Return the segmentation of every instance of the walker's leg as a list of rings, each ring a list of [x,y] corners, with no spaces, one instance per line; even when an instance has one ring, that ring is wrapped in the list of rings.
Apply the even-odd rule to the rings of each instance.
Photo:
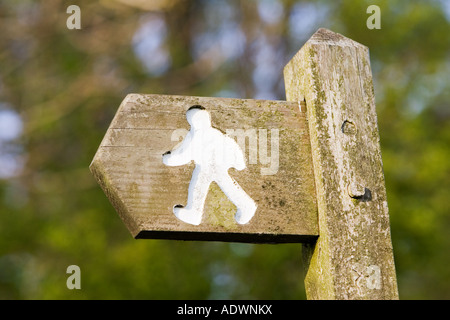
[[[193,172],[188,191],[188,199],[186,207],[176,206],[172,209],[176,217],[183,221],[194,225],[198,225],[201,223],[203,212],[204,206],[211,181],[210,176],[212,175],[202,172],[199,166],[196,166]]]
[[[225,174],[218,176],[215,180],[221,189],[225,194],[237,207],[237,211],[235,217],[237,223],[241,224],[245,224],[249,222],[254,215],[257,207],[255,203],[239,185],[236,181],[229,176],[227,172]]]

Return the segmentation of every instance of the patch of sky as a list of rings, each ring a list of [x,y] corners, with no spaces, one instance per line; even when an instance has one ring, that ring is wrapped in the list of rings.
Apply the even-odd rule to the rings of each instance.
[[[263,22],[267,23],[268,24],[275,24],[277,23],[283,18],[284,10],[283,4],[276,0],[261,0],[263,1],[258,1],[258,3],[257,10],[258,8],[258,13]]]
[[[328,14],[328,7],[325,6],[319,3],[307,2],[301,2],[294,5],[291,11],[289,18],[289,33],[292,38],[297,41],[305,41],[318,29],[323,26],[323,22],[326,18]]]
[[[255,63],[255,67],[252,74],[252,79],[255,89],[254,99],[276,99],[278,98],[275,90],[282,74],[283,64],[283,53],[281,49],[279,50],[270,43],[264,34],[261,34],[252,44],[252,50]]]
[[[213,63],[218,64],[225,60],[235,59],[242,55],[245,49],[246,41],[246,37],[240,26],[235,8],[227,2],[223,1],[202,1],[203,17],[204,17],[202,30],[194,33],[195,34],[192,41],[192,49],[191,54],[194,60],[198,60],[205,56],[205,52],[214,52],[215,57],[211,57]]]
[[[440,3],[444,14],[448,22],[449,20],[450,22],[450,1],[448,0],[439,0],[439,4]]]
[[[10,104],[2,102],[4,103],[0,103],[0,179],[6,179],[11,178],[20,173],[23,168],[24,162],[22,155],[23,151],[22,146],[15,141],[20,137],[23,129],[23,123],[20,116],[13,108]]]
[[[134,52],[145,68],[148,73],[153,76],[159,76],[165,73],[171,65],[171,57],[166,47],[167,27],[163,15],[153,13],[145,15],[141,18],[140,24],[133,37],[132,43]]]

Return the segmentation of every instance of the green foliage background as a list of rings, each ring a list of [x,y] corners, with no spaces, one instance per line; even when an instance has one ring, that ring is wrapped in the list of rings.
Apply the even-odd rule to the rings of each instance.
[[[282,68],[318,28],[325,27],[366,45],[370,49],[382,150],[387,187],[400,299],[450,299],[450,160],[450,4],[446,1],[373,0],[309,1],[276,0],[266,1],[171,0],[147,1],[147,8],[140,8],[137,1],[62,1],[0,0],[0,109],[13,109],[24,123],[17,139],[0,144],[0,161],[13,153],[23,164],[21,169],[0,179],[0,299],[254,299],[305,299],[300,244],[262,245],[133,239],[90,174],[88,166],[120,102],[129,92],[250,98],[285,99]],[[147,22],[147,53],[157,49],[162,56],[148,55],[146,61],[162,61],[145,68],[145,61],[136,53],[137,33]],[[81,30],[69,30],[66,26],[68,4],[78,4],[81,9]],[[81,267],[81,290],[68,290],[66,268],[73,263]],[[368,30],[366,8],[372,4],[381,7],[381,30]],[[266,67],[256,72],[258,64]]]

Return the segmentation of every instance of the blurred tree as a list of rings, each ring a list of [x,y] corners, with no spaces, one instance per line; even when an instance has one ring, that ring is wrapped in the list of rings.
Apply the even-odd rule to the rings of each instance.
[[[0,6],[0,168],[0,299],[156,299],[254,298],[265,299],[304,299],[300,245],[263,245],[142,240],[134,241],[89,173],[88,166],[116,110],[126,94],[131,92],[272,99],[285,99],[281,69],[319,27],[327,27],[370,47],[392,227],[392,232],[401,298],[450,299],[449,240],[445,233],[449,229],[450,153],[450,59],[450,9],[446,1],[359,1],[353,0],[331,1],[253,0],[249,1],[197,0],[190,1],[172,0],[144,1],[134,0],[73,1],[81,8],[81,30],[66,29],[67,3],[61,0],[35,1],[2,0]],[[73,263],[81,267],[81,290],[68,290],[66,268]],[[368,30],[366,9],[371,3],[381,7],[381,30]]]

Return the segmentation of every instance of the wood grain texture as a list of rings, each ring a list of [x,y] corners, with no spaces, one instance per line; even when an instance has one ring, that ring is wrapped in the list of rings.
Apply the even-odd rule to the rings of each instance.
[[[304,245],[303,251],[308,268],[305,280],[308,299],[398,299],[398,294],[390,231],[389,217],[381,156],[370,61],[367,47],[326,29],[319,29],[286,66],[284,70],[287,100],[306,103],[318,204],[320,235],[316,243]]]
[[[137,238],[162,238],[169,239],[256,242],[290,242],[311,241],[318,236],[317,210],[309,134],[305,113],[300,111],[298,103],[292,102],[156,95],[130,94],[121,104],[91,164],[90,169],[133,236]],[[189,129],[185,114],[189,107],[199,104],[209,110],[213,126],[225,133],[227,129],[259,130],[268,129],[267,150],[270,158],[270,129],[279,129],[279,168],[275,175],[261,175],[261,168],[269,167],[268,163],[261,163],[259,145],[257,163],[248,163],[249,153],[248,146],[244,153],[247,158],[247,168],[241,171],[230,169],[229,173],[258,205],[257,213],[248,224],[238,225],[234,219],[235,207],[215,183],[211,184],[206,203],[202,223],[196,227],[178,220],[173,213],[173,206],[177,204],[186,205],[188,188],[194,164],[176,167],[165,166],[162,162],[162,154],[174,148],[178,142],[171,139],[174,130]]]

